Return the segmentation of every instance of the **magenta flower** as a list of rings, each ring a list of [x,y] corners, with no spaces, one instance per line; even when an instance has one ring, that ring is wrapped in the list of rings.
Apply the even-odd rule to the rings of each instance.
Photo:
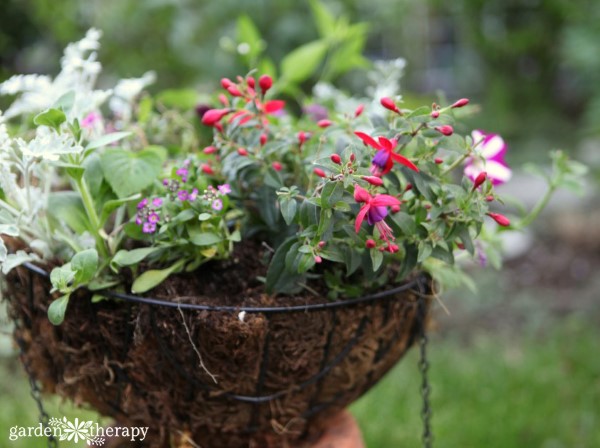
[[[152,204],[154,207],[158,207],[162,206],[163,202],[163,199],[161,198],[155,198],[152,200]]]
[[[504,159],[504,155],[507,149],[507,145],[499,134],[487,133],[480,130],[474,130],[472,134],[475,156],[468,159],[463,173],[473,181],[483,172],[487,172],[487,178],[489,178],[493,185],[499,185],[508,181],[511,177],[512,173]]]
[[[212,202],[211,206],[213,210],[218,211],[222,210],[223,206],[222,200],[220,199],[216,199]]]
[[[140,210],[147,206],[148,202],[148,200],[149,199],[145,198],[144,199],[140,201],[137,205],[137,209]]]
[[[224,185],[220,185],[217,187],[220,194],[225,195],[231,193],[231,188],[229,184],[222,184]]]
[[[150,233],[154,233],[156,230],[156,224],[151,222],[147,222],[143,224],[143,228],[142,229],[143,233],[149,234]]]
[[[154,224],[158,223],[159,219],[160,219],[158,214],[155,212],[151,212],[148,216],[148,222]]]
[[[195,201],[198,195],[198,189],[196,188],[194,188],[190,194],[189,192],[188,199],[191,202]]]
[[[366,215],[367,221],[370,225],[374,225],[379,232],[381,237],[388,245],[388,250],[391,251],[395,246],[390,242],[395,240],[391,228],[385,223],[384,219],[388,213],[387,206],[400,206],[400,201],[396,198],[392,196],[383,194],[379,194],[372,196],[363,188],[356,184],[354,192],[354,198],[359,203],[364,203],[357,216],[355,224],[355,230],[357,234]]]
[[[180,201],[184,201],[188,200],[189,195],[187,190],[179,190],[177,193],[178,198]]]
[[[92,129],[95,125],[96,123],[101,121],[102,117],[99,113],[95,112],[91,112],[83,118],[81,122],[81,127],[85,129]]]
[[[368,135],[362,132],[356,131],[355,135],[361,139],[363,143],[376,149],[377,151],[372,161],[372,165],[371,172],[376,176],[380,177],[388,173],[392,168],[395,161],[417,172],[419,171],[415,164],[405,157],[394,152],[394,150],[397,144],[397,140],[393,139],[388,139],[382,136],[378,137],[378,142]]]

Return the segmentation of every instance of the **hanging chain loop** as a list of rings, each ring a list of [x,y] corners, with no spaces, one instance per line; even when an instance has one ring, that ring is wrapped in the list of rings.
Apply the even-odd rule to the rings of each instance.
[[[424,448],[431,448],[433,443],[433,435],[431,429],[431,421],[432,411],[430,403],[430,397],[431,389],[429,384],[428,375],[429,364],[427,356],[427,349],[428,339],[426,331],[427,309],[426,298],[421,296],[419,299],[418,308],[419,324],[420,332],[419,336],[420,356],[418,365],[421,373],[421,384],[422,406],[421,415],[423,423],[423,427],[422,440]]]

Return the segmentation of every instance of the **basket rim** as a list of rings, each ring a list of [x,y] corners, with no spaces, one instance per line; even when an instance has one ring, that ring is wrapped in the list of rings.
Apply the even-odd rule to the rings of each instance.
[[[419,295],[423,294],[425,290],[424,284],[428,281],[425,273],[420,273],[417,277],[396,287],[348,300],[339,300],[322,303],[286,306],[260,307],[238,306],[222,306],[198,304],[184,303],[155,298],[122,293],[110,290],[100,290],[94,292],[108,298],[123,300],[129,302],[183,309],[202,311],[261,313],[273,314],[295,312],[308,312],[352,306],[392,297],[396,294],[412,290]],[[27,262],[22,264],[30,273],[34,273],[45,278],[50,278],[47,271],[31,263]]]

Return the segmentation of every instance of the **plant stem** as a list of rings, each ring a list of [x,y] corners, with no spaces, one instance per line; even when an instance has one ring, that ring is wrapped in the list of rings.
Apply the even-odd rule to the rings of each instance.
[[[86,184],[82,177],[81,177],[75,181],[81,196],[85,209],[93,230],[93,235],[96,241],[96,245],[101,257],[108,258],[109,256],[105,243],[99,232],[101,226],[100,221],[95,209],[92,197]]]
[[[557,187],[556,185],[550,184],[548,189],[544,195],[537,203],[533,209],[521,220],[511,228],[515,229],[521,229],[526,227],[530,225],[538,216],[548,203]]]
[[[463,155],[454,162],[447,168],[442,172],[442,176],[446,175],[447,174],[453,170],[458,166],[463,163],[463,161],[467,159],[470,155],[470,152]]]

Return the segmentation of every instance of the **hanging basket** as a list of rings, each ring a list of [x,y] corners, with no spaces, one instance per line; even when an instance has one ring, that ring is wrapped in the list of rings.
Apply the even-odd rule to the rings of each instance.
[[[59,394],[78,403],[86,403],[103,414],[112,417],[122,426],[148,426],[149,433],[145,443],[153,447],[177,446],[187,439],[205,448],[268,447],[302,446],[317,435],[327,420],[367,391],[400,359],[421,333],[428,308],[429,280],[421,276],[393,289],[351,300],[332,302],[312,297],[274,298],[264,295],[249,306],[218,306],[205,298],[182,296],[175,284],[162,287],[164,297],[147,298],[107,291],[102,294],[111,299],[92,303],[89,291],[79,290],[72,296],[64,323],[56,327],[47,320],[47,308],[52,299],[48,274],[37,266],[27,265],[14,270],[7,278],[5,295],[8,299],[10,314],[17,324],[14,336],[22,349],[23,360],[46,392]]]

